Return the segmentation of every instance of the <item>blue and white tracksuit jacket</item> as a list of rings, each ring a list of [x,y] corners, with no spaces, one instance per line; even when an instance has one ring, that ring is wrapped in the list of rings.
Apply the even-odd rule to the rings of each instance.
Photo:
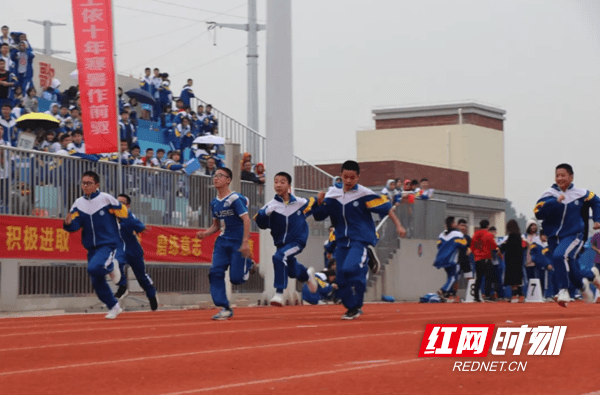
[[[63,226],[66,231],[74,232],[82,228],[82,244],[88,251],[88,271],[94,288],[100,300],[111,309],[117,302],[104,277],[114,270],[114,264],[117,247],[122,245],[119,226],[116,218],[126,218],[128,214],[127,208],[109,194],[97,191],[88,196],[82,196],[75,201],[70,211],[72,218],[71,224]]]
[[[371,190],[358,184],[350,190],[345,193],[341,184],[335,184],[327,193],[323,203],[312,210],[315,220],[320,221],[329,217],[335,229],[335,234],[337,245],[334,255],[337,263],[336,278],[338,285],[338,295],[346,308],[351,309],[360,308],[363,304],[368,268],[367,261],[368,257],[367,246],[376,244],[377,238],[372,213],[376,213],[383,217],[388,214],[392,207],[387,197],[378,195]]]
[[[577,256],[586,239],[586,226],[589,219],[589,209],[592,209],[594,222],[600,222],[600,199],[591,191],[575,188],[572,183],[564,193],[555,183],[551,188],[546,191],[538,201],[534,209],[536,218],[542,220],[542,226],[548,237],[548,242],[552,255],[552,264],[555,269],[556,282],[559,289],[568,289],[569,280],[580,290],[583,286],[582,277],[594,277],[591,272],[582,272],[577,261]],[[566,196],[562,202],[558,202],[558,198],[562,195]]]
[[[301,253],[306,245],[309,231],[306,219],[315,202],[315,198],[297,198],[291,194],[288,202],[284,202],[280,196],[276,195],[273,200],[267,203],[257,214],[254,218],[260,229],[271,229],[271,234],[277,250],[273,257],[274,270],[275,274],[274,287],[279,291],[287,288],[288,277],[296,278],[300,281],[308,281],[307,268],[297,262],[295,256]]]
[[[457,230],[450,231],[445,231],[440,234],[438,241],[438,251],[433,265],[437,268],[444,268],[447,274],[447,281],[441,288],[441,290],[447,293],[451,292],[460,272],[460,266],[458,261],[459,251],[462,249],[466,250],[468,247],[467,241],[463,233]]]

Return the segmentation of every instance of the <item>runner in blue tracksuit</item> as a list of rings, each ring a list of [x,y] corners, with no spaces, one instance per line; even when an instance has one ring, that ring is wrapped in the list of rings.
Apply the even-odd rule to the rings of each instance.
[[[377,238],[374,221],[371,213],[378,213],[382,218],[387,214],[394,223],[398,234],[404,238],[405,230],[392,210],[392,206],[388,199],[358,184],[360,171],[358,163],[354,161],[346,161],[341,168],[342,185],[336,184],[328,189],[328,193],[320,192],[318,198],[319,207],[313,208],[313,216],[315,220],[321,221],[329,217],[335,229],[337,245],[334,255],[337,262],[336,277],[339,289],[337,295],[342,301],[347,310],[342,319],[351,320],[359,317],[362,313],[362,308],[366,287],[367,273],[369,269],[367,264],[368,254],[367,249],[369,245],[375,245]]]
[[[556,167],[555,176],[556,183],[541,196],[534,209],[536,218],[543,221],[542,227],[548,236],[548,242],[552,255],[551,263],[555,271],[556,282],[559,290],[557,301],[561,306],[566,307],[569,301],[568,289],[570,280],[575,287],[579,288],[585,300],[590,303],[594,301],[594,296],[589,286],[589,279],[593,279],[595,286],[600,285],[600,277],[597,267],[583,273],[580,267],[577,256],[587,237],[587,224],[589,220],[589,211],[591,207],[593,213],[594,229],[600,229],[600,199],[591,191],[575,188],[573,184],[574,173],[571,165],[562,163]]]
[[[125,194],[120,194],[117,199],[128,208],[128,214],[127,218],[120,219],[120,229],[121,239],[125,247],[118,249],[117,257],[120,267],[121,273],[124,273],[124,267],[127,263],[131,268],[139,284],[146,293],[152,312],[158,309],[158,301],[155,288],[152,280],[145,270],[144,252],[139,242],[138,235],[146,230],[146,226],[130,211],[131,198]],[[119,287],[115,295],[119,300],[123,300],[128,294],[127,283],[127,278],[124,274],[118,284]]]
[[[319,288],[314,277],[315,271],[313,267],[307,268],[298,262],[295,257],[305,248],[309,230],[306,220],[315,202],[314,198],[307,199],[297,198],[290,193],[292,177],[287,172],[280,172],[275,175],[274,180],[275,197],[262,208],[254,218],[260,229],[270,229],[277,250],[273,256],[274,278],[274,287],[276,291],[269,304],[280,307],[284,305],[283,293],[288,284],[288,277],[297,279],[302,282],[306,282],[310,291],[314,293]]]
[[[253,263],[250,258],[251,254],[249,243],[250,231],[250,221],[247,208],[248,202],[246,197],[238,193],[229,191],[232,175],[231,169],[224,167],[217,170],[213,178],[214,185],[217,190],[217,196],[211,203],[211,208],[213,215],[213,224],[205,231],[201,230],[196,234],[197,238],[202,239],[222,229],[220,236],[216,239],[213,251],[213,260],[209,275],[209,279],[212,299],[215,305],[222,308],[219,313],[213,316],[213,320],[226,320],[233,316],[226,293],[225,284],[225,272],[230,265],[230,280],[232,284],[241,284],[248,280]]]
[[[452,215],[446,218],[446,230],[440,234],[438,241],[438,251],[433,265],[437,268],[443,268],[446,272],[447,276],[447,280],[438,292],[438,294],[443,301],[456,294],[455,283],[456,285],[460,271],[460,265],[458,260],[459,250],[468,248],[467,242],[463,233],[456,229],[455,219]]]
[[[93,286],[99,299],[110,308],[106,318],[115,319],[122,310],[107,283],[105,277],[107,273],[116,284],[120,279],[121,275],[118,263],[115,258],[120,241],[119,226],[116,218],[126,218],[128,214],[127,208],[110,195],[99,191],[99,177],[95,172],[87,171],[82,175],[81,184],[84,195],[75,201],[64,222],[63,228],[70,233],[82,229],[82,243],[88,252],[88,271]]]

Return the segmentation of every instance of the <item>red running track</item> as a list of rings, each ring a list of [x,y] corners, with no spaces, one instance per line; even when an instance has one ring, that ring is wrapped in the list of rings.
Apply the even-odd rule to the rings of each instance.
[[[354,321],[339,320],[344,310],[341,306],[299,306],[279,308],[238,308],[230,321],[214,322],[209,318],[215,311],[200,310],[123,313],[113,322],[98,314],[0,319],[0,395],[39,394],[222,394],[454,394],[479,392],[485,394],[585,394],[600,391],[600,371],[596,362],[600,353],[600,306],[573,302],[566,310],[554,304],[491,304],[369,304],[364,307],[365,315]],[[492,324],[504,326],[568,325],[560,356],[494,356],[490,353],[487,358],[417,358],[425,326],[429,324]],[[456,360],[513,361],[528,362],[524,372],[452,372]]]

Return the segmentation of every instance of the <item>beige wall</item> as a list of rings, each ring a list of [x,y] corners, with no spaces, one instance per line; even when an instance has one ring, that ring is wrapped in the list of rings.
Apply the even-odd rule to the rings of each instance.
[[[357,131],[357,160],[360,162],[390,160],[396,160],[469,172],[469,193],[479,195],[504,198],[504,152],[503,131],[467,124],[408,128]]]

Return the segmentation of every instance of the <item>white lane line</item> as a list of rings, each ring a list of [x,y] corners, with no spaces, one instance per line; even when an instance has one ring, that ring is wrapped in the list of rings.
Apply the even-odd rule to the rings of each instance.
[[[256,345],[222,349],[217,349],[173,354],[153,355],[149,355],[142,357],[93,362],[56,366],[4,372],[0,372],[0,378],[17,374],[44,372],[49,371],[106,365],[143,361],[149,362],[159,359],[174,358],[207,354],[243,351],[259,349],[296,346],[301,345],[305,345],[323,342],[340,341],[358,339],[363,339],[368,337],[408,335],[422,332],[420,331],[409,331],[405,332],[396,332],[369,334],[363,334],[355,336],[349,336],[329,338],[325,339],[321,338],[302,341],[298,341],[261,345]]]
[[[173,392],[160,395],[180,395],[197,393],[220,390],[235,388],[268,383],[298,379],[309,378],[317,376],[327,375],[371,368],[378,368],[383,366],[387,366],[403,364],[428,360],[429,358],[420,358],[416,359],[404,360],[384,363],[379,363],[368,365],[364,365],[356,367],[348,367],[340,369],[303,374],[279,377],[267,379],[230,384],[218,386],[202,388],[178,392]]]
[[[200,321],[183,322],[183,323],[137,325],[129,326],[122,326],[114,325],[109,327],[105,327],[99,324],[95,327],[85,328],[69,329],[53,331],[23,332],[0,334],[0,339],[7,337],[20,336],[43,335],[47,335],[65,333],[76,333],[98,331],[138,329],[167,327],[213,325],[227,324],[228,325],[249,323],[250,322],[275,322],[280,321],[271,317],[267,319],[250,319],[238,320],[234,319],[223,322],[215,322],[207,318]],[[452,318],[457,317],[455,312],[450,312],[445,315],[441,314],[437,314],[430,319],[434,323],[438,322],[442,319]],[[361,319],[355,321],[342,323],[340,320],[337,325],[351,325],[359,323],[364,324],[377,324],[383,321],[366,321]],[[497,313],[491,314],[484,314],[462,315],[457,318],[490,317],[497,317]],[[419,321],[425,319],[422,317],[417,318],[413,318],[390,321],[391,322],[400,322]],[[383,316],[389,316],[395,314],[384,313],[369,314],[364,317]],[[335,318],[339,320],[339,315],[328,315],[318,318],[323,319]]]

